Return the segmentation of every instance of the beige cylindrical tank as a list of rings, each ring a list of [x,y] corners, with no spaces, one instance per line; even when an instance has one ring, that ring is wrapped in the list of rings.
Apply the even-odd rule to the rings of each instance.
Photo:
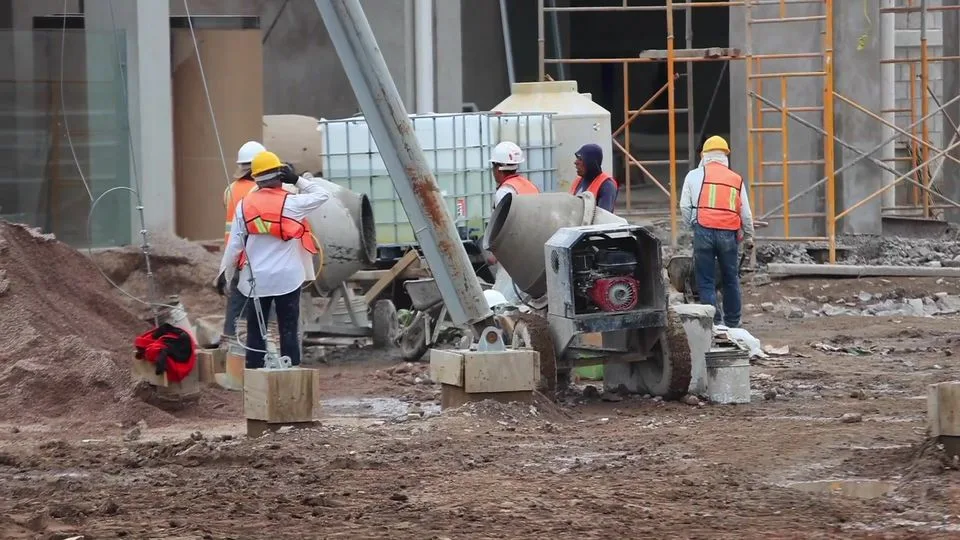
[[[268,150],[277,154],[280,159],[291,164],[298,173],[308,172],[316,176],[322,176],[323,133],[318,119],[308,116],[289,114],[282,115],[263,115],[263,144]]]
[[[554,163],[557,173],[557,190],[567,191],[576,177],[574,153],[585,144],[598,144],[603,150],[602,171],[612,174],[613,159],[611,137],[611,113],[591,100],[590,95],[578,93],[577,81],[548,81],[544,82],[516,83],[512,85],[512,94],[493,108],[493,112],[546,112],[555,113],[552,122],[557,145],[554,155]]]

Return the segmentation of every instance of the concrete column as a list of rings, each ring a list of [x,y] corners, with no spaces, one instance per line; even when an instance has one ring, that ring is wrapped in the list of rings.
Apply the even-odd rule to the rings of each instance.
[[[113,2],[111,11],[111,0],[86,0],[86,27],[91,32],[111,30],[115,28],[124,32],[126,40],[125,65],[127,89],[129,129],[133,144],[133,157],[130,161],[131,188],[139,181],[141,198],[144,202],[144,221],[148,230],[173,233],[175,221],[175,205],[170,48],[169,7],[168,3],[149,0],[137,0],[133,2]],[[116,63],[116,49],[109,47],[108,55],[96,47],[88,47],[88,72],[107,62]],[[139,241],[140,220],[135,208],[131,210],[132,242]],[[102,35],[91,40],[102,45]]]
[[[942,19],[943,55],[947,57],[954,57],[960,55],[960,12],[953,10],[941,12]],[[943,179],[938,185],[946,197],[956,201],[960,198],[960,165],[949,159],[945,159],[942,173]],[[960,93],[960,61],[952,60],[943,62],[943,91],[944,101]],[[960,103],[954,103],[946,108],[945,112],[949,120],[944,122],[943,148],[947,147],[955,133],[953,125],[960,125]],[[960,221],[960,210],[954,209],[946,209],[945,214],[946,220],[954,222]],[[943,6],[957,6],[960,2],[956,0],[943,0]],[[953,157],[960,159],[960,149],[955,149],[949,154]]]
[[[448,113],[454,113],[462,111],[463,95],[463,77],[461,17],[461,3],[457,1],[441,1],[435,2],[434,13],[435,24],[434,29],[436,58],[435,63],[435,74],[436,106],[437,112]]]
[[[881,80],[880,43],[877,31],[868,31],[865,21],[879,21],[879,2],[843,2],[834,2],[834,84],[836,92],[855,101],[869,111],[881,110],[881,93],[877,91],[877,83]],[[837,179],[836,195],[838,212],[859,202],[882,187],[882,169],[865,158],[844,171]],[[835,99],[835,135],[859,150],[870,150],[882,142],[883,131],[875,120]],[[881,199],[878,195],[842,219],[837,230],[841,234],[882,234]],[[836,145],[836,168],[841,167],[857,158],[857,153]],[[861,36],[865,36],[863,47],[859,48]],[[878,151],[871,156],[879,160],[880,155]]]

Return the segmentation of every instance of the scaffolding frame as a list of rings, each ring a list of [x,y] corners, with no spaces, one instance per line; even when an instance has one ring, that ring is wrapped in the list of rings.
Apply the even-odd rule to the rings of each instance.
[[[566,7],[545,6],[544,0],[538,0],[538,60],[539,80],[545,80],[547,64],[615,64],[623,70],[623,121],[612,133],[612,146],[624,156],[625,172],[622,184],[626,189],[626,209],[632,211],[632,170],[633,166],[669,199],[671,242],[676,247],[678,232],[677,164],[695,162],[692,67],[695,62],[744,60],[746,98],[746,183],[757,220],[782,220],[783,237],[758,237],[768,241],[826,241],[831,262],[836,262],[837,221],[905,181],[913,187],[911,202],[906,206],[883,206],[880,211],[934,218],[938,209],[960,208],[960,204],[937,192],[935,182],[947,159],[960,164],[951,152],[960,147],[960,129],[944,110],[959,100],[960,95],[940,103],[930,86],[930,62],[960,61],[960,56],[929,57],[927,13],[959,10],[960,6],[927,6],[927,0],[893,0],[893,7],[880,8],[881,18],[895,13],[921,13],[920,54],[918,58],[881,58],[880,64],[908,64],[910,72],[910,107],[873,111],[834,90],[834,0],[812,0],[666,1],[660,6],[635,6],[624,0],[620,6]],[[644,51],[633,57],[597,58],[546,58],[544,13],[605,12],[635,12],[664,12],[667,31],[665,49]],[[693,48],[692,9],[743,7],[745,30],[743,51],[726,47]],[[806,53],[783,52],[754,54],[751,29],[756,25],[795,24],[814,23],[820,26],[822,50]],[[641,160],[631,155],[630,124],[645,114],[668,114],[668,160]],[[866,152],[837,137],[835,130],[835,108],[838,104],[869,117],[895,134]],[[866,159],[893,177],[880,188],[842,210],[837,210],[836,189],[842,172]],[[631,63],[665,62],[667,67],[667,82],[636,109],[630,106],[629,70]],[[791,122],[795,122],[819,135],[822,146],[822,159],[792,159],[790,150]],[[822,105],[790,106],[789,81],[798,78],[818,78],[822,80]],[[768,61],[819,57],[822,69],[814,71],[762,71]],[[791,190],[790,167],[813,166],[823,172],[821,179],[796,193]],[[929,121],[940,114],[949,122],[953,134],[948,144],[940,149],[930,141]],[[823,189],[823,212],[791,213],[791,204]],[[802,219],[824,220],[824,236],[792,236],[791,225]],[[687,115],[688,157],[677,158],[677,114]],[[686,23],[686,48],[676,48],[673,15],[683,9]],[[910,147],[910,156],[879,159],[873,155],[898,141]],[[678,108],[676,101],[676,85],[682,74],[677,71],[677,63],[686,64],[687,104]],[[779,160],[764,160],[766,136],[779,134],[780,149]],[[821,4],[819,15],[788,16],[789,6]],[[778,5],[778,17],[753,19],[753,7]],[[843,147],[857,156],[837,170],[835,146]],[[766,83],[778,82],[781,98],[779,104],[763,95]],[[890,113],[910,113],[910,124],[903,127],[882,117]],[[647,166],[668,164],[669,182],[656,178]],[[666,92],[668,108],[659,110],[649,109],[652,104]],[[780,203],[767,211],[765,196],[772,189]],[[766,126],[764,120],[767,115],[778,115],[779,127]],[[819,126],[798,114],[819,112]],[[909,162],[910,169],[903,174],[895,168],[899,162]],[[780,179],[769,179],[766,170],[779,170]],[[933,173],[930,166],[939,160]],[[937,198],[944,204],[933,204]]]

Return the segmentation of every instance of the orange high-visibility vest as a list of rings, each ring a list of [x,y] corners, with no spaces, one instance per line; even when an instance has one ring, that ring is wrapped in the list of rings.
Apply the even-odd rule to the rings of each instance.
[[[305,220],[302,222],[282,215],[286,199],[290,194],[282,188],[272,188],[260,189],[251,192],[243,199],[242,212],[247,234],[269,234],[284,241],[299,240],[304,249],[311,254],[317,254],[318,250],[314,242],[313,236],[309,222]],[[246,262],[246,251],[241,253],[239,264],[241,268]]]
[[[509,177],[502,183],[500,187],[507,187],[512,188],[517,195],[538,194],[541,192],[536,185],[526,178],[519,175],[514,175]]]
[[[599,193],[600,189],[605,182],[610,181],[616,183],[612,176],[604,172],[600,172],[591,182],[586,190],[593,194],[595,198],[599,198]],[[576,195],[582,182],[582,177],[577,177],[573,183],[569,192],[572,195]]]
[[[741,227],[741,199],[740,194],[743,187],[742,177],[722,164],[715,162],[711,162],[704,165],[704,177],[698,198],[696,222],[702,227],[714,229],[739,231]]]
[[[254,181],[244,178],[236,180],[229,185],[224,192],[223,198],[226,209],[225,232],[225,245],[229,243],[230,233],[232,223],[235,217],[235,212],[237,204],[249,193],[257,186]]]

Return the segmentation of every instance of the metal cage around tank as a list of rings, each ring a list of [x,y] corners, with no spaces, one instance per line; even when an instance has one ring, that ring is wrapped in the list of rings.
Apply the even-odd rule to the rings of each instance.
[[[409,115],[417,136],[462,239],[475,239],[481,236],[493,210],[495,185],[491,172],[490,157],[493,146],[507,140],[517,143],[524,151],[526,158],[519,171],[544,191],[555,191],[557,181],[554,166],[555,136],[551,113],[510,113],[483,112],[472,113]],[[407,245],[416,243],[415,235],[372,136],[362,116],[336,120],[321,120],[318,127],[323,137],[323,178],[353,191],[367,195],[373,205],[378,245]]]

